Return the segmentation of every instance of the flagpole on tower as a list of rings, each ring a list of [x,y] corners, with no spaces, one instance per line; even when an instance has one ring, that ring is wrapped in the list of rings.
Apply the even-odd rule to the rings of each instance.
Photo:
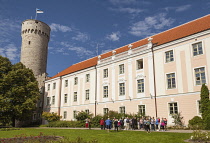
[[[35,21],[37,18],[37,13],[43,13],[45,12],[37,8],[36,9]]]

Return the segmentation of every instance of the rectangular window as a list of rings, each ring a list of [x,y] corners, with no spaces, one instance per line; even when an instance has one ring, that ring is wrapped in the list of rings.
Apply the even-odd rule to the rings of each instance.
[[[68,80],[65,80],[65,87],[68,87]]]
[[[77,100],[77,92],[74,92],[74,102],[78,101]]]
[[[119,83],[119,95],[125,95],[125,83]]]
[[[139,114],[143,116],[146,115],[145,106],[146,105],[138,105],[138,110]]]
[[[67,117],[67,111],[64,111],[63,114],[63,119],[66,119]]]
[[[177,114],[178,113],[178,109],[177,102],[172,102],[174,103],[169,103],[169,113],[172,114]]]
[[[86,74],[86,82],[89,82],[90,80],[90,74]]]
[[[137,70],[142,69],[143,69],[143,59],[139,59],[141,60],[137,60],[136,65],[137,63]]]
[[[175,61],[174,60],[173,50],[165,52],[165,55],[166,63],[169,62]]]
[[[197,68],[195,69],[195,73],[196,85],[201,85],[205,83],[206,83],[205,72],[205,68],[203,67],[201,68]]]
[[[119,113],[121,114],[125,114],[125,106],[121,107],[119,107]]]
[[[78,77],[75,77],[74,80],[74,85],[77,85],[78,83]]]
[[[109,77],[108,76],[108,69],[104,69],[103,76],[105,78]]]
[[[144,91],[144,79],[141,79],[137,80],[137,93],[143,93]]]
[[[47,88],[49,92],[50,88],[50,84],[48,84],[48,88]]]
[[[73,118],[76,119],[77,113],[77,111],[75,109],[73,112]]]
[[[195,56],[203,54],[202,43],[203,42],[198,42],[200,43],[196,43],[192,45],[193,49],[193,55]]]
[[[103,97],[106,98],[108,97],[108,86],[104,86],[103,89]]]
[[[64,103],[67,103],[68,99],[68,95],[66,94],[64,94]]]
[[[56,83],[53,83],[53,89],[56,89]]]
[[[52,96],[52,105],[56,104],[55,103],[55,96]]]
[[[104,115],[107,115],[109,111],[109,109],[107,108],[103,108],[103,111]]]
[[[168,87],[166,88],[171,89],[176,88],[175,74],[176,73],[170,73],[172,74],[167,74],[167,85]]]
[[[89,100],[89,90],[90,89],[86,90],[86,94],[85,99],[88,100]]]
[[[89,109],[86,109],[85,111],[88,115],[89,113]]]
[[[122,65],[119,65],[119,74],[124,74],[124,64],[120,64]]]
[[[50,105],[50,97],[47,97],[47,103],[45,104]]]

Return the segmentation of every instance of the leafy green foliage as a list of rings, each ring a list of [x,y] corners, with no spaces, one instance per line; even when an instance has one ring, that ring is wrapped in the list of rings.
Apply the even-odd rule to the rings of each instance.
[[[189,125],[188,126],[192,129],[204,129],[204,123],[202,118],[198,116],[193,117],[190,121],[189,119]]]
[[[173,114],[172,117],[174,119],[173,124],[174,122],[175,126],[183,126],[183,115],[182,117],[180,112],[176,114]]]
[[[191,140],[198,142],[205,142],[210,141],[210,133],[206,131],[196,130],[192,133],[194,134],[191,136]]]
[[[57,115],[57,113],[43,112],[42,115],[43,118],[49,122],[58,121],[62,118],[61,116]]]
[[[81,111],[77,113],[76,118],[78,121],[85,121],[85,119],[90,118],[94,115],[93,114],[89,114],[84,111]]]
[[[22,121],[30,118],[32,114],[32,110],[36,109],[36,104],[39,96],[39,92],[38,83],[35,78],[32,71],[24,66],[22,63],[19,63],[12,65],[10,61],[6,58],[4,58],[0,56],[0,112],[0,121],[1,121],[3,125],[5,125],[11,122],[11,121],[18,120]]]
[[[206,117],[210,112],[208,109],[209,103],[209,92],[208,88],[204,83],[201,88],[201,94],[200,95],[201,99],[200,100],[201,104],[201,108],[202,118],[205,120]]]

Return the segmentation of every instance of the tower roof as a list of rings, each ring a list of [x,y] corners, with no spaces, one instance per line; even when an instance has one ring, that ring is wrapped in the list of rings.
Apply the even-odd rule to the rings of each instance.
[[[210,15],[206,15],[206,16],[200,18],[189,22],[179,26],[173,28],[163,32],[159,33],[155,35],[151,36],[153,38],[152,42],[157,46],[183,38],[200,32],[210,29]],[[98,65],[97,64],[98,57],[94,57],[92,58],[73,65],[69,67],[52,77],[51,79],[54,78],[62,76],[78,71],[94,66]],[[132,49],[136,48],[140,46],[146,45],[148,42],[147,38],[140,40],[130,44],[134,45],[133,46]],[[119,48],[115,49],[117,55],[118,54],[127,51],[128,51],[128,44]],[[101,55],[101,59],[104,59],[108,57],[112,56],[112,51],[110,51]]]

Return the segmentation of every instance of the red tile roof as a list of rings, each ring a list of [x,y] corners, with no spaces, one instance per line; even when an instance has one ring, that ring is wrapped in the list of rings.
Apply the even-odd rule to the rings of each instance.
[[[184,37],[204,31],[210,29],[210,15],[207,15],[205,16],[190,22],[184,24],[179,26],[160,33],[155,35],[151,36],[153,38],[152,43],[155,43],[157,47],[158,46],[175,40],[180,39]],[[72,73],[78,71],[97,65],[97,60],[99,59],[96,57],[92,57],[94,58],[89,59],[73,65],[69,67],[52,77],[51,79],[57,77],[58,77]],[[146,45],[148,42],[147,38],[140,40],[133,43],[130,43],[133,45],[132,49],[143,45]],[[124,52],[128,50],[128,45],[126,45],[115,50],[117,55],[118,54]],[[101,55],[101,59],[103,59],[112,56],[112,51],[111,51]]]

